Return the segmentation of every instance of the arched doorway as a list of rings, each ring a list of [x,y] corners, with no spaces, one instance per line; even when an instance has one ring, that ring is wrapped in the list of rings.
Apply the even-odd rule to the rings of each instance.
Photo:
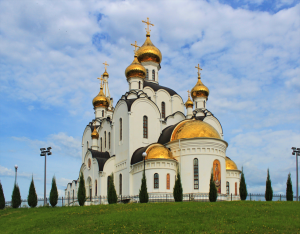
[[[90,177],[89,176],[86,183],[87,185],[87,193],[86,193],[89,198],[90,202],[92,199],[92,181]]]

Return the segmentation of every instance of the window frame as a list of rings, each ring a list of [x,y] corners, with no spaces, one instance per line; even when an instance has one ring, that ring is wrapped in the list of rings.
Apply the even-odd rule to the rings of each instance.
[[[119,195],[122,195],[122,175],[120,172],[119,177]]]
[[[161,103],[161,107],[162,113],[161,111],[162,115],[162,118],[165,118],[166,114],[165,113],[165,102],[163,102]]]
[[[155,70],[153,68],[152,73],[152,80],[155,81]]]
[[[200,190],[199,189],[199,162],[198,158],[194,158],[193,161],[193,166],[194,182],[194,189]]]
[[[170,175],[171,174],[167,173],[166,180],[166,189],[169,190],[170,190]]]
[[[102,136],[100,139],[100,152],[103,152],[103,148],[102,145],[103,145]]]
[[[226,181],[226,194],[229,195],[230,193],[230,185],[228,181]]]
[[[111,134],[112,133],[108,132],[108,147],[110,150],[111,146]]]
[[[119,140],[122,141],[122,129],[123,131],[122,126],[122,118],[120,118],[119,121]]]
[[[159,175],[160,174],[156,173],[154,175],[154,189],[159,189]]]
[[[107,142],[106,135],[106,131],[104,131],[104,147],[106,150],[106,140]]]
[[[143,137],[144,139],[148,139],[148,118],[145,114],[143,117]]]

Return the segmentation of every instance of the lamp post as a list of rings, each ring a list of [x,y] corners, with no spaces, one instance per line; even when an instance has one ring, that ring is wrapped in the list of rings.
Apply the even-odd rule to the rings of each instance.
[[[300,156],[300,148],[292,147],[293,153],[292,151],[292,155],[296,155],[296,191],[297,201],[299,201],[298,188],[298,156]]]
[[[147,153],[145,152],[142,153],[144,164],[144,175],[145,173],[145,159],[147,155]],[[146,176],[145,175],[145,177],[146,177]]]
[[[15,167],[15,185],[17,181],[17,172],[18,166],[17,165],[13,166]]]
[[[47,155],[51,155],[52,153],[49,151],[53,148],[49,147],[48,146],[47,150],[44,148],[40,148],[41,152],[40,156],[45,156],[45,162],[44,177],[44,207],[46,204],[46,157]]]

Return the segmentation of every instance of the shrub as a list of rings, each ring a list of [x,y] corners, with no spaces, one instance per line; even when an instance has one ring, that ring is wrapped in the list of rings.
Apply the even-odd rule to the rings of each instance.
[[[79,205],[82,206],[84,206],[84,204],[86,200],[86,196],[85,183],[83,173],[81,173],[80,176],[79,186],[77,196]]]
[[[149,198],[148,194],[147,189],[146,179],[145,172],[143,172],[143,176],[141,182],[141,188],[139,192],[139,197],[140,203],[147,203]]]
[[[113,172],[110,177],[109,187],[108,190],[107,195],[108,199],[108,203],[111,204],[117,203],[117,196],[114,184],[114,179]]]
[[[28,201],[28,205],[32,208],[36,207],[37,205],[37,196],[34,184],[33,178],[32,176],[32,180],[30,185],[29,192],[27,199]]]
[[[182,187],[180,173],[178,168],[177,173],[177,175],[175,183],[173,190],[173,194],[175,202],[181,202],[183,199],[183,191]]]
[[[242,171],[240,185],[239,189],[240,195],[241,200],[246,200],[248,194],[247,193],[247,187],[245,181],[244,172],[243,174],[243,169],[242,167]]]
[[[53,207],[56,206],[56,205],[58,201],[58,193],[57,189],[55,175],[52,179],[52,185],[50,193],[50,198],[49,198],[51,206]]]
[[[209,198],[210,202],[216,202],[218,194],[217,191],[217,187],[216,189],[215,183],[213,179],[213,171],[211,174],[210,183]]]
[[[11,201],[13,209],[14,208],[18,208],[21,204],[21,197],[19,188],[17,184],[14,184],[14,187],[12,195],[12,201]]]
[[[269,168],[268,171],[266,172],[268,172],[267,176],[266,185],[265,197],[266,201],[272,201],[273,196],[273,192],[272,188],[271,183],[269,172]]]
[[[1,181],[0,184],[0,209],[4,209],[5,207],[5,199],[2,186]]]
[[[291,175],[289,172],[287,181],[286,194],[286,200],[289,201],[293,201],[293,193],[292,186]]]

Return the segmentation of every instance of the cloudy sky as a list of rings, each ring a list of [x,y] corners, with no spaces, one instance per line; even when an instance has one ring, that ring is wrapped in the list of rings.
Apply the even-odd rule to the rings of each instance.
[[[249,193],[264,193],[267,170],[269,167],[274,193],[285,193],[285,186],[288,173],[292,173],[293,188],[295,192],[295,157],[291,155],[291,146],[300,147],[300,42],[300,0],[275,0],[139,1],[78,1],[42,1],[2,0],[0,4],[0,71],[0,177],[6,199],[10,201],[14,180],[14,164],[18,165],[18,181],[23,199],[27,197],[30,181],[33,174],[38,195],[43,198],[44,157],[40,157],[39,148],[52,146],[53,155],[47,158],[47,194],[49,194],[52,175],[56,176],[59,190],[61,194],[70,180],[77,179],[81,163],[81,139],[85,126],[94,118],[92,100],[99,90],[99,83],[97,79],[104,71],[103,62],[108,61],[109,85],[115,104],[128,88],[124,72],[133,59],[133,48],[129,45],[135,41],[141,46],[145,39],[145,26],[141,21],[149,17],[152,23],[151,40],[161,50],[163,57],[160,73],[160,84],[174,89],[186,100],[187,90],[192,88],[197,80],[197,71],[194,67],[199,63],[202,67],[202,82],[211,89],[207,107],[220,121],[223,127],[225,140],[229,143],[227,155],[235,161],[239,168],[244,167]]]

